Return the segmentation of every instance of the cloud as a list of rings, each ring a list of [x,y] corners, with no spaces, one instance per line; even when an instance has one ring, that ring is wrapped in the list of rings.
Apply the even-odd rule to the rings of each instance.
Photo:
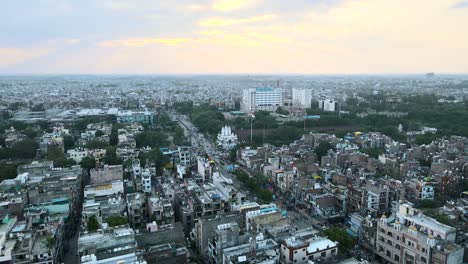
[[[199,24],[200,26],[211,27],[223,27],[242,24],[248,24],[262,22],[271,20],[277,17],[276,16],[275,14],[266,14],[264,15],[256,16],[245,18],[213,18],[200,21]]]
[[[257,2],[253,0],[216,0],[213,5],[213,9],[217,11],[227,12],[248,8],[252,6]]]
[[[43,48],[34,48],[30,49],[16,48],[1,48],[0,46],[0,57],[2,58],[0,61],[0,67],[13,65],[33,59],[39,57],[44,56],[50,53],[50,50]]]
[[[461,1],[457,3],[456,3],[453,5],[452,6],[453,9],[461,9],[468,8],[468,1]]]
[[[112,47],[125,46],[129,47],[134,46],[141,46],[153,44],[158,44],[168,46],[175,46],[191,40],[190,38],[157,38],[153,39],[132,39],[118,40],[102,41],[96,44],[99,46],[104,47]]]

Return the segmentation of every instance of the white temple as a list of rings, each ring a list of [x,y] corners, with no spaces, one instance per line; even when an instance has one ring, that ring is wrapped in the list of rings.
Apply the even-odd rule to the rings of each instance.
[[[231,127],[229,126],[223,126],[220,134],[218,134],[217,141],[218,146],[223,149],[225,150],[229,150],[233,148],[238,144],[238,140],[237,135],[236,135],[231,131]]]

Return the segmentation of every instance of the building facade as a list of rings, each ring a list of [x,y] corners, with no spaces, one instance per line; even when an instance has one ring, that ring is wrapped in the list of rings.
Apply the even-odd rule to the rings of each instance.
[[[241,110],[246,112],[265,111],[271,111],[271,112],[275,111],[282,105],[283,99],[283,94],[280,89],[264,88],[258,88],[254,89],[247,89],[243,91],[243,95],[242,99]]]

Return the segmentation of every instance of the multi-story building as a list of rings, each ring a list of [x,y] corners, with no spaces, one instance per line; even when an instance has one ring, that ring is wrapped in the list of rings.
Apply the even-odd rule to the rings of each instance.
[[[331,112],[337,111],[336,110],[338,102],[335,101],[330,99],[326,99],[324,100],[319,100],[319,108],[324,111]]]
[[[463,248],[454,243],[456,235],[456,229],[441,223],[425,215],[408,203],[404,203],[399,206],[399,209],[395,216],[387,217],[383,214],[377,226],[376,246],[375,253],[389,263],[399,264],[408,263],[414,264],[435,263],[451,263],[458,264],[463,262]]]
[[[280,251],[281,255],[280,262],[282,264],[302,264],[311,263],[308,261],[313,261],[329,259],[338,255],[338,244],[326,238],[322,237],[315,237],[306,240],[298,239],[294,237],[290,237],[281,243]]]
[[[283,96],[281,89],[263,88],[257,88],[255,89],[247,89],[243,91],[243,95],[242,100],[241,109],[246,112],[265,111],[276,111],[278,107],[282,106]]]
[[[120,123],[134,123],[149,124],[153,124],[155,120],[155,116],[153,112],[145,111],[140,112],[126,111],[119,111],[117,114],[117,122]]]
[[[308,89],[301,89],[293,88],[292,91],[292,95],[293,107],[296,108],[303,109],[312,107],[311,106],[312,94],[312,90]]]

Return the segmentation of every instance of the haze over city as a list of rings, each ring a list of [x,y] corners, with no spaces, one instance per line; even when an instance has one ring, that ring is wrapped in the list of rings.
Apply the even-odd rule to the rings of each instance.
[[[139,0],[104,0],[100,1],[82,0],[45,0],[41,1],[4,1],[0,9],[1,22],[0,27],[0,74],[233,74],[368,74],[437,72],[442,73],[466,73],[468,65],[468,2],[463,0],[308,0],[197,0],[161,1]]]

